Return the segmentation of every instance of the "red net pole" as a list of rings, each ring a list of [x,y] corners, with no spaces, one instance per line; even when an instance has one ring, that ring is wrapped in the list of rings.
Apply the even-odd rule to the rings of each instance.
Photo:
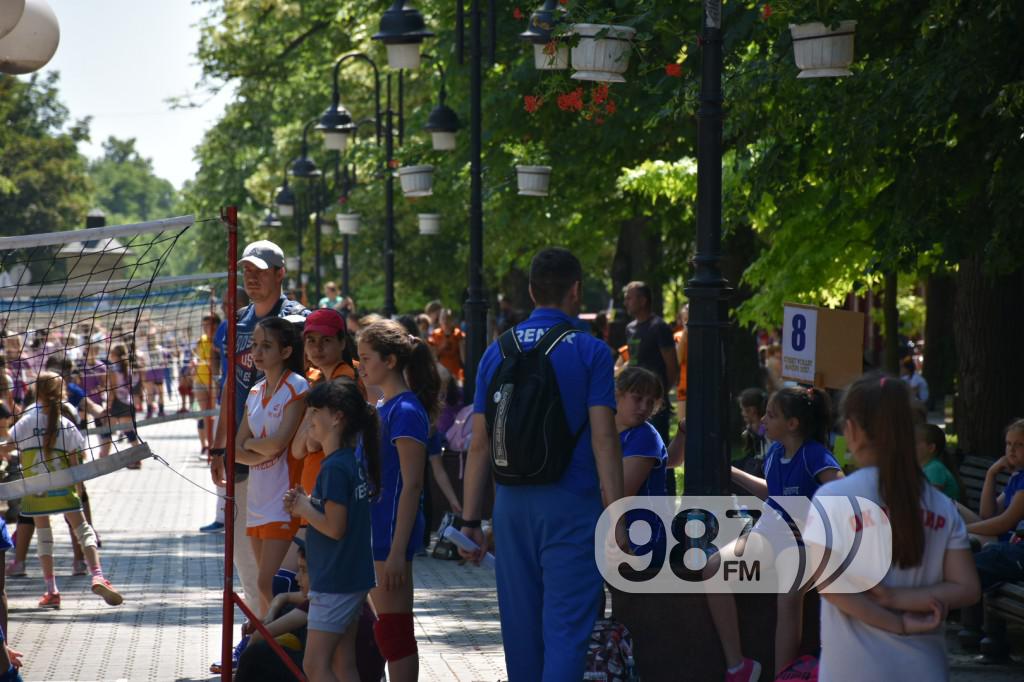
[[[227,372],[222,399],[224,406],[222,413],[226,419],[226,451],[224,456],[226,487],[225,515],[224,578],[222,627],[221,682],[232,682],[232,647],[234,598],[233,581],[233,567],[235,506],[234,501],[235,488],[234,483],[235,416],[236,326],[233,316],[237,306],[237,239],[238,235],[237,206],[228,206],[221,214],[228,231],[227,268],[228,276],[226,297],[228,314],[227,335]]]

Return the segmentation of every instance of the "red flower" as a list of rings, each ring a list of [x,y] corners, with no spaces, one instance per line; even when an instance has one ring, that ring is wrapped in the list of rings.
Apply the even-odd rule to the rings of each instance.
[[[762,10],[761,15],[762,20],[766,20],[771,17],[773,12],[772,8],[770,4],[765,4]]]
[[[583,101],[583,88],[579,87],[567,93],[558,96],[557,101],[558,108],[564,111],[582,111],[584,106]]]
[[[348,197],[344,196],[339,196],[338,199],[338,203],[339,205],[343,205],[347,203],[348,199]]]
[[[396,169],[400,167],[400,163],[402,163],[397,159],[393,159],[388,162],[388,164],[389,168],[394,169]]]
[[[524,109],[529,113],[535,113],[541,106],[543,102],[542,98],[537,96],[528,95],[524,97]]]
[[[559,3],[564,6],[568,4],[568,0],[559,0]]]
[[[525,17],[519,7],[515,7],[513,11],[513,16],[515,20],[521,20]]]
[[[608,96],[608,84],[602,83],[594,88],[592,92],[592,99],[595,104],[600,104],[606,100]]]
[[[682,65],[678,63],[671,63],[665,65],[665,71],[666,75],[676,78],[682,78]]]
[[[552,56],[557,53],[557,47],[556,41],[552,40],[544,45],[543,52],[545,55]]]
[[[608,114],[614,114],[617,110],[617,105],[613,100],[609,100],[605,105],[605,109]]]
[[[595,124],[598,125],[602,125],[605,123],[605,119],[599,116],[594,119]]]

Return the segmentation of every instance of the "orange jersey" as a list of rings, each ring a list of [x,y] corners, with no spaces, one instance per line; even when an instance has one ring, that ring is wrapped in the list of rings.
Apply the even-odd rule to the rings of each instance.
[[[439,362],[459,381],[463,381],[464,375],[460,349],[465,335],[459,327],[454,328],[451,334],[445,334],[443,327],[438,327],[430,335],[428,342],[434,349]]]
[[[326,453],[321,450],[314,452],[308,453],[304,459],[300,460],[301,467],[297,467],[297,481],[308,493],[312,491],[323,461],[326,457]],[[341,362],[332,372],[332,379],[346,377],[356,381],[362,395],[366,397],[365,387],[352,366]],[[313,368],[307,371],[307,377],[312,387],[324,380],[320,369]]]
[[[680,373],[677,385],[677,399],[685,402],[687,393],[687,366],[688,344],[688,335],[684,340],[684,332],[681,330],[674,333],[673,338],[677,347],[677,356],[679,360],[679,367]]]

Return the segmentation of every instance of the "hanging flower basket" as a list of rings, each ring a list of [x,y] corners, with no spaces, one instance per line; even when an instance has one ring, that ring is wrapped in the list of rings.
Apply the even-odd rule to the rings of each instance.
[[[320,231],[322,235],[326,236],[330,236],[333,232],[334,227],[329,220],[325,219],[320,220]]]
[[[418,214],[419,232],[422,235],[435,235],[440,233],[440,214],[432,213],[423,213]]]
[[[432,194],[432,176],[434,168],[431,164],[415,166],[402,167],[397,170],[403,193],[407,197],[417,197],[428,196]]]
[[[517,172],[518,194],[525,196],[547,196],[552,168],[548,166],[516,165],[515,167]]]
[[[289,256],[285,258],[285,266],[287,271],[294,272],[299,269],[299,257]]]
[[[631,41],[636,32],[633,27],[601,24],[573,24],[571,32],[579,36],[579,43],[571,49],[571,57],[572,67],[575,71],[571,79],[604,82],[626,82],[622,75],[627,70],[629,57],[632,47]]]
[[[566,70],[569,66],[570,49],[567,45],[558,43],[553,41],[546,43],[534,44],[535,69],[540,70]]]
[[[795,62],[801,71],[797,78],[837,77],[853,75],[849,68],[854,59],[854,39],[856,20],[840,21],[837,28],[832,29],[820,22],[789,26],[793,41]]]
[[[336,269],[341,270],[344,268],[344,254],[334,254],[334,260]]]
[[[336,216],[338,233],[342,235],[358,235],[361,224],[361,215],[358,213],[338,213]]]

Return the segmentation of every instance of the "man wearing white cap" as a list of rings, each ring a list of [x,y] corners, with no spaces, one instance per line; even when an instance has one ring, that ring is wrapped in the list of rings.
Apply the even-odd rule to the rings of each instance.
[[[238,265],[242,268],[244,289],[251,303],[236,314],[235,392],[235,412],[231,419],[225,414],[226,404],[222,399],[221,417],[218,421],[211,454],[211,472],[214,483],[220,486],[225,485],[225,467],[226,423],[237,431],[242,420],[249,391],[262,377],[253,364],[250,352],[253,333],[258,322],[267,317],[307,316],[309,312],[300,302],[288,300],[282,292],[282,283],[285,278],[285,260],[282,250],[273,242],[262,240],[247,244]],[[235,464],[235,505],[242,512],[235,516],[234,535],[234,564],[247,600],[258,609],[258,570],[251,546],[246,536],[247,466]]]

